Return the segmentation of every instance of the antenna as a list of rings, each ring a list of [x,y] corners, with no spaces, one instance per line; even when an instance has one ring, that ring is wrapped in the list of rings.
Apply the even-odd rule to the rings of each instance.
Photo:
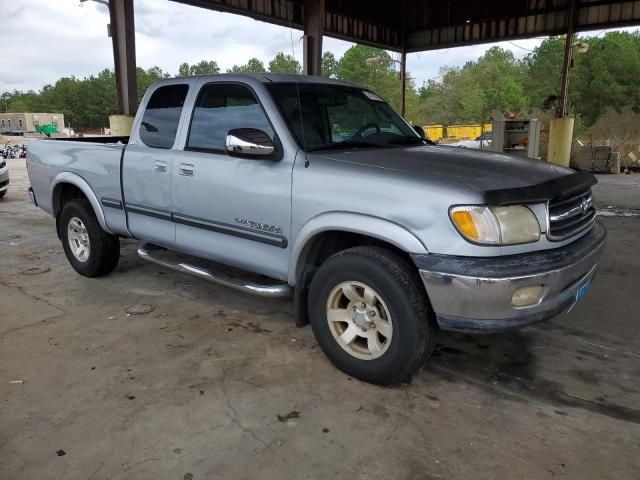
[[[303,119],[302,105],[299,84],[297,77],[296,77],[295,81],[297,97],[298,101],[298,108],[300,119],[300,124],[302,136],[302,144],[305,157],[305,168],[309,168],[309,163],[308,158],[306,152],[306,142]],[[287,7],[287,19],[289,24],[291,44],[292,58],[296,59],[295,58],[295,52],[293,34],[293,28],[291,18],[291,11]]]

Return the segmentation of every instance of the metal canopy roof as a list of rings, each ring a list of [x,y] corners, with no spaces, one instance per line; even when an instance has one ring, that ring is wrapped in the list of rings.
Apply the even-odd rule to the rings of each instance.
[[[640,1],[588,0],[406,0],[386,1],[364,0],[325,0],[324,17],[324,35],[392,50],[412,52],[472,44],[541,36],[566,34],[569,24],[569,18],[573,3],[575,31],[636,25],[640,23]],[[172,0],[177,2],[219,11],[235,13],[271,23],[303,29],[306,22],[304,5],[314,0]]]

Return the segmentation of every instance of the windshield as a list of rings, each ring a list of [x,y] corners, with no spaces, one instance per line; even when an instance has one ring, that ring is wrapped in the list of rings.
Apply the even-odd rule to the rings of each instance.
[[[374,93],[354,87],[324,84],[292,83],[273,83],[267,85],[293,133],[304,150],[309,151],[327,149],[354,148],[387,148],[402,145],[424,143],[412,127],[403,120],[390,106]]]

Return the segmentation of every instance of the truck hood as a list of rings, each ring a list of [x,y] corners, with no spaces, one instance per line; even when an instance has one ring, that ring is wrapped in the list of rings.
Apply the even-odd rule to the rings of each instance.
[[[390,174],[394,171],[421,178],[428,182],[449,183],[480,193],[492,190],[525,187],[540,184],[573,173],[571,169],[537,160],[531,160],[504,154],[444,146],[413,146],[407,147],[355,150],[322,153],[318,152],[319,156],[336,161],[389,170]]]

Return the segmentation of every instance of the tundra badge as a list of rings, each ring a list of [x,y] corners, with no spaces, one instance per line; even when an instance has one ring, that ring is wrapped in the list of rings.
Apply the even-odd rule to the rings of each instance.
[[[236,218],[235,219],[236,223],[248,226],[254,229],[260,230],[272,233],[280,234],[284,233],[281,227],[274,226],[267,224],[256,222],[242,218]]]

